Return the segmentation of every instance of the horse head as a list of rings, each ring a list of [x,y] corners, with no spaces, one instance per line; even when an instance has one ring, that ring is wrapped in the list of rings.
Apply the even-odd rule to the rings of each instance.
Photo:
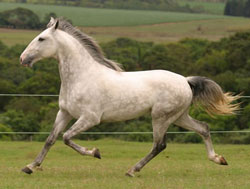
[[[20,57],[20,61],[21,65],[26,66],[32,67],[34,63],[44,58],[52,57],[56,55],[57,48],[57,44],[54,35],[55,37],[55,31],[56,33],[58,26],[59,22],[60,21],[53,18],[52,17],[48,25],[48,28],[41,33],[30,42],[30,43],[23,52]]]

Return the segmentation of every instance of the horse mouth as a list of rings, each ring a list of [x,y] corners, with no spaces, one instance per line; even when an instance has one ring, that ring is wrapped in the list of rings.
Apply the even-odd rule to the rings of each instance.
[[[22,63],[21,65],[25,67],[32,67],[31,64],[31,62],[27,62],[29,63]]]
[[[27,59],[21,60],[20,61],[21,65],[25,67],[32,67],[33,63],[33,58],[29,57],[25,58]]]

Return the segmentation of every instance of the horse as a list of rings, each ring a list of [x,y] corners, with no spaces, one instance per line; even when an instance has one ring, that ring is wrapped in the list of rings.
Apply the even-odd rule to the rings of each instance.
[[[59,109],[51,132],[47,139],[43,148],[33,162],[25,166],[22,171],[28,174],[33,173],[42,163],[51,146],[56,142],[58,135],[62,133],[70,121],[74,118],[78,120],[63,134],[63,139],[64,143],[82,155],[86,155],[101,159],[101,155],[98,148],[89,149],[81,146],[71,140],[74,136],[104,122],[114,122],[134,119],[147,113],[151,113],[153,133],[153,146],[150,152],[142,159],[126,172],[126,175],[133,177],[138,172],[151,160],[166,148],[166,134],[168,129],[171,124],[196,132],[203,138],[207,151],[208,159],[220,165],[228,165],[224,157],[215,153],[212,143],[209,128],[207,123],[196,120],[189,115],[190,105],[195,104],[201,106],[211,115],[217,114],[219,115],[234,114],[239,108],[238,104],[232,102],[239,98],[239,95],[234,95],[231,93],[224,93],[220,86],[215,82],[208,78],[200,76],[194,76],[186,77],[169,71],[163,70],[125,72],[118,63],[105,58],[104,54],[98,44],[90,37],[62,18],[51,18],[45,30],[32,40],[20,56],[20,65],[32,67],[34,63],[44,58],[52,57],[58,60],[58,64],[61,82],[59,98]]]

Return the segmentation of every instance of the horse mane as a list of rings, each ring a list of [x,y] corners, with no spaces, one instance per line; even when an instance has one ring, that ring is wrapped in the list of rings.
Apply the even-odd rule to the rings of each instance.
[[[95,40],[78,29],[76,27],[72,26],[73,25],[64,19],[62,18],[53,19],[53,17],[49,23],[48,22],[47,28],[51,27],[55,22],[59,21],[58,26],[57,28],[67,33],[79,41],[86,49],[95,60],[99,63],[103,65],[116,71],[123,71],[119,64],[113,61],[109,60],[104,57],[103,52],[100,47]]]

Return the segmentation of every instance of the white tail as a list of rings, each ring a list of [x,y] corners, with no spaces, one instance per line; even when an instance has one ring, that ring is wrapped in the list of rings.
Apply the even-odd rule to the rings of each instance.
[[[239,103],[232,103],[235,101],[240,98],[242,98],[238,95],[235,95],[235,96],[230,93],[224,93],[220,86],[215,82],[212,80],[205,77],[195,76],[190,76],[192,77],[187,77],[188,82],[193,92],[193,100],[194,104],[202,106],[208,114],[212,115],[217,114],[222,115],[226,115],[235,114],[239,109]]]

